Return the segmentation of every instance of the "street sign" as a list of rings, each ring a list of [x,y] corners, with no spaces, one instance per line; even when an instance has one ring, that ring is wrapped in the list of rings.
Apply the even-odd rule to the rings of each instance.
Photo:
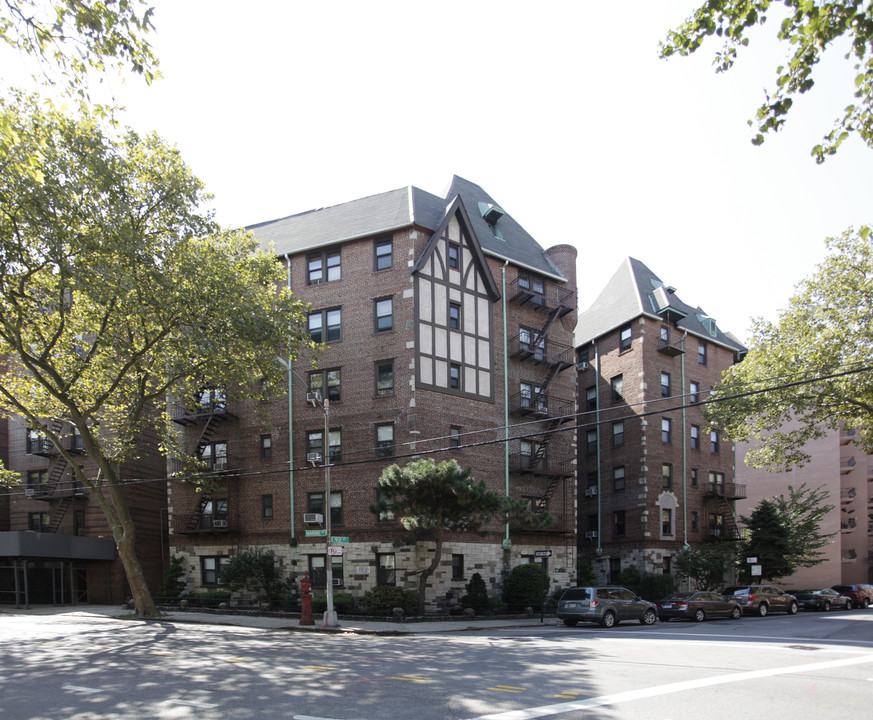
[[[333,543],[338,543],[340,544],[345,543],[349,543],[349,537],[332,536],[330,540]]]
[[[746,557],[746,562],[750,564],[755,564],[759,561],[757,557]]]
[[[304,531],[306,537],[326,537],[327,532],[326,529],[308,529]]]
[[[343,547],[337,547],[329,546],[327,549],[327,554],[330,556],[341,556],[343,553]]]
[[[535,557],[541,557],[545,558],[547,557],[551,557],[553,551],[549,550],[537,550],[534,554]]]

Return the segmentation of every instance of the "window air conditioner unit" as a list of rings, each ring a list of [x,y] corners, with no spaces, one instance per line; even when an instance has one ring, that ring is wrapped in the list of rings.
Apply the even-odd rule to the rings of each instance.
[[[322,457],[321,453],[311,452],[306,455],[307,462],[314,465],[322,462]]]
[[[228,528],[228,521],[225,519],[218,519],[213,521],[213,528]]]
[[[25,491],[26,497],[32,497],[36,494],[34,493],[36,492],[34,488],[27,488]]]
[[[332,578],[332,582],[333,586],[342,586],[343,582],[342,583],[342,578]]]
[[[314,407],[322,402],[322,396],[320,392],[316,391],[317,392],[308,392],[306,398],[308,403],[314,406]]]
[[[324,516],[320,513],[305,513],[303,517],[304,519],[304,523],[317,524],[323,524]]]
[[[585,535],[587,539],[596,539],[597,537],[597,531],[586,531]]]
[[[588,497],[595,496],[599,493],[597,487],[590,487],[585,489],[585,495]]]
[[[590,367],[590,363],[586,361],[582,361],[577,364],[576,369],[580,372],[588,370]]]

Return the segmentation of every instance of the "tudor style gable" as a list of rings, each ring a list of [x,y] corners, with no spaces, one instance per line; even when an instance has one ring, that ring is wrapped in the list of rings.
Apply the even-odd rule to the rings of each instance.
[[[460,198],[456,198],[439,227],[430,240],[414,270],[416,309],[416,387],[488,401],[494,400],[494,334],[492,307],[499,294],[478,241],[471,229],[468,215]]]

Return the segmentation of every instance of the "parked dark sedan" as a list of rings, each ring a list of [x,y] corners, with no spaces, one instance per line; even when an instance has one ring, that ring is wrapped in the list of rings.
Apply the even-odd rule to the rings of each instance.
[[[873,602],[873,585],[867,584],[850,584],[848,585],[835,585],[831,588],[839,593],[852,599],[854,608],[869,608]]]
[[[668,621],[675,618],[682,619],[692,619],[699,622],[709,619],[722,618],[739,619],[742,615],[742,609],[738,603],[727,599],[719,593],[698,591],[692,592],[676,593],[656,603],[659,620]]]
[[[842,608],[846,610],[851,610],[854,606],[851,598],[843,595],[830,588],[816,589],[800,590],[793,593],[801,607],[805,609],[828,611],[835,608]]]

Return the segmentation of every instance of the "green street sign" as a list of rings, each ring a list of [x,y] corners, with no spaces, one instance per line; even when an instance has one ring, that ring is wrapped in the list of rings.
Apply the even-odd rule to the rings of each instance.
[[[327,533],[326,529],[308,529],[304,531],[306,537],[326,537]]]
[[[335,543],[349,543],[349,537],[331,536],[330,541],[330,542]]]

